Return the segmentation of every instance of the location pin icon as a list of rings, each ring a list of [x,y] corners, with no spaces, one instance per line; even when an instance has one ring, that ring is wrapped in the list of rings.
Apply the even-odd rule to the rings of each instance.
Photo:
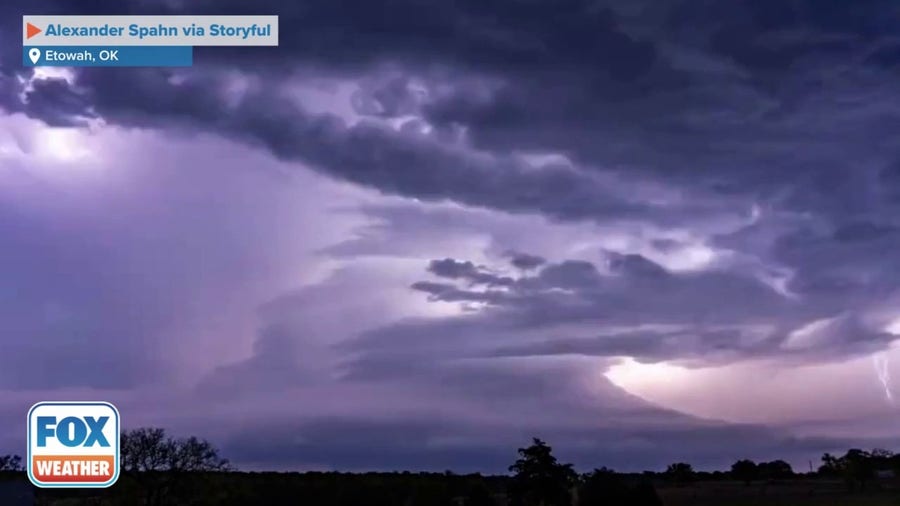
[[[28,53],[29,57],[33,64],[36,64],[39,60],[41,55],[41,51],[37,48],[31,48]]]

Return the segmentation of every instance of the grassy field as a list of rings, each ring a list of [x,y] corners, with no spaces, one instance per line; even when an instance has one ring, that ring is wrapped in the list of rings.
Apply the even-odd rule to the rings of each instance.
[[[841,482],[811,480],[780,484],[752,484],[748,487],[742,483],[730,482],[699,483],[683,487],[659,487],[658,492],[666,506],[852,506],[900,506],[900,490],[883,487],[879,490],[849,493]]]

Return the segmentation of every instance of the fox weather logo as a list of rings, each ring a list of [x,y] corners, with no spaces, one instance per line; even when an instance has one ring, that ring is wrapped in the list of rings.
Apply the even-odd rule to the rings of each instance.
[[[120,461],[120,423],[118,410],[111,403],[99,402],[39,402],[30,409],[28,415],[28,432],[27,469],[29,478],[35,486],[47,488],[98,488],[109,487],[118,480]]]

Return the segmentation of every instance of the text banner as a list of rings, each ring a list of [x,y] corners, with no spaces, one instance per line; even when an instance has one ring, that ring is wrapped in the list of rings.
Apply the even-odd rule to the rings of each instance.
[[[278,46],[278,16],[55,16],[37,16],[25,15],[23,19],[23,46],[246,46]]]
[[[23,65],[30,67],[52,66],[69,67],[187,67],[193,65],[193,48],[188,46],[170,47],[166,46],[27,46],[23,48]]]

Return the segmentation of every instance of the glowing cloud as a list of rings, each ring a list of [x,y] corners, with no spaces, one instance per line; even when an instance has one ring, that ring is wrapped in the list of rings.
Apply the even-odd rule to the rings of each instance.
[[[626,357],[606,371],[605,376],[616,385],[630,391],[641,391],[646,389],[665,385],[670,386],[679,381],[686,379],[689,375],[689,369],[664,362],[652,363],[641,363],[630,357]]]
[[[891,334],[900,336],[900,316],[891,322],[886,326],[885,331]]]

